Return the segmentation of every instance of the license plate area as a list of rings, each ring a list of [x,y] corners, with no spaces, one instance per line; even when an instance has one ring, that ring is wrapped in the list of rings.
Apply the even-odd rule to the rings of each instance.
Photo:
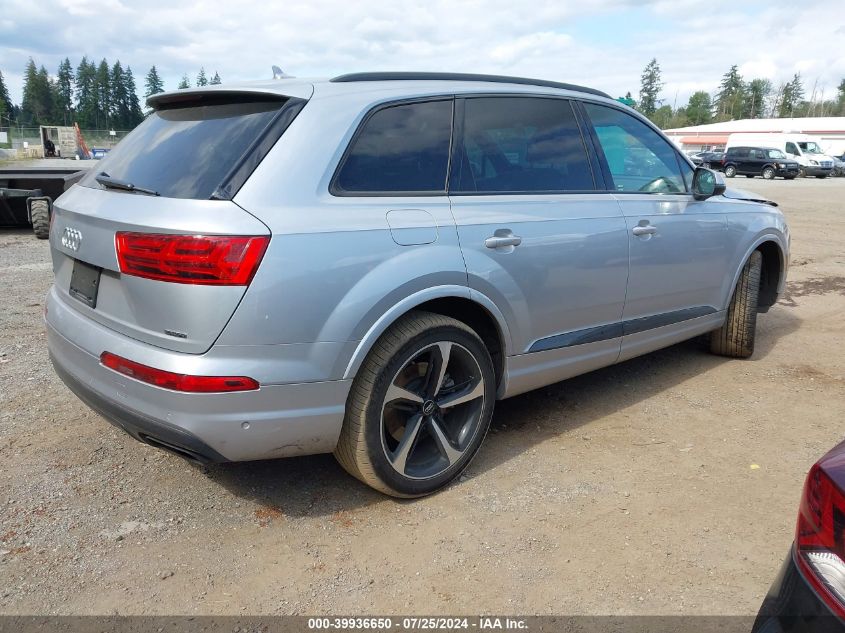
[[[96,307],[99,284],[102,269],[78,260],[74,260],[69,289],[69,294],[76,299],[92,308]]]

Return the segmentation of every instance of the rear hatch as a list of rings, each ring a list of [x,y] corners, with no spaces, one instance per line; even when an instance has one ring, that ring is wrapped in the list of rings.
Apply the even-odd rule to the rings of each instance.
[[[50,239],[56,290],[68,305],[104,326],[141,341],[178,352],[203,353],[213,344],[238,306],[270,240],[267,226],[230,200],[303,105],[304,100],[273,95],[216,92],[179,95],[156,102],[157,110],[54,204]]]

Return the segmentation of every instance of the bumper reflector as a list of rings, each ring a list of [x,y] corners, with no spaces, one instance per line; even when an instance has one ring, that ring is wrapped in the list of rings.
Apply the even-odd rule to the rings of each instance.
[[[103,352],[99,358],[102,365],[117,372],[143,382],[163,388],[181,392],[202,393],[211,393],[245,391],[259,389],[259,383],[252,378],[240,376],[197,376],[175,373],[154,368],[129,360],[108,352]]]

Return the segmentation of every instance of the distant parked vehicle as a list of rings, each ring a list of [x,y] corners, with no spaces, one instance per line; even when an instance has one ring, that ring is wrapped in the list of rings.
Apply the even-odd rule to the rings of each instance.
[[[837,157],[833,156],[834,162],[833,176],[845,176],[845,153],[841,154],[843,155]]]
[[[798,162],[801,177],[812,176],[819,178],[825,178],[833,172],[834,162],[832,157],[825,154],[821,148],[820,141],[816,138],[805,134],[791,133],[739,133],[730,135],[727,146],[728,151],[734,147],[757,147],[776,148],[785,153],[787,157]]]
[[[725,152],[721,151],[713,151],[709,152],[702,152],[701,157],[702,162],[700,166],[707,168],[718,170],[722,170]]]
[[[773,179],[778,175],[790,181],[799,175],[800,166],[798,162],[787,158],[784,152],[774,148],[754,147],[732,147],[725,153],[722,169],[727,177],[731,178],[737,175],[744,175],[750,178],[760,175],[765,179]]]

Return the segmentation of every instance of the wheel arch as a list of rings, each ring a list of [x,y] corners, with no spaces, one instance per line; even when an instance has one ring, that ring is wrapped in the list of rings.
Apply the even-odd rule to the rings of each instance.
[[[774,305],[785,284],[786,260],[785,250],[781,240],[777,235],[767,234],[758,237],[746,251],[736,268],[725,304],[727,306],[734,292],[744,266],[753,252],[759,250],[762,256],[761,286],[758,298],[758,308],[763,308],[762,312]]]
[[[492,300],[478,292],[462,286],[439,286],[417,292],[403,299],[389,309],[370,326],[354,351],[344,371],[344,380],[354,377],[372,347],[378,339],[393,323],[412,310],[425,310],[457,319],[472,328],[482,339],[490,352],[493,359],[497,382],[500,389],[505,373],[505,360],[512,348],[510,332],[504,316]]]

